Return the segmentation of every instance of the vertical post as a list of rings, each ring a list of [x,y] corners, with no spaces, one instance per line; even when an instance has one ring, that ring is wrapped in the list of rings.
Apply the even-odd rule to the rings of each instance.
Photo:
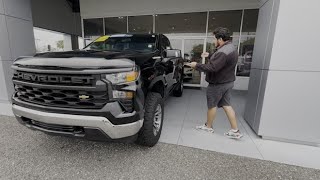
[[[243,23],[244,17],[244,8],[242,11],[241,23],[240,28],[239,38],[238,45],[238,53],[240,53],[240,48],[242,36]],[[237,69],[238,65],[236,65],[235,71],[235,75],[237,73]]]
[[[206,35],[204,41],[203,52],[206,52],[207,43],[208,39],[209,23],[209,17],[210,13],[211,12],[207,11],[206,27]],[[200,85],[201,87],[205,87],[206,82],[205,81],[205,73],[203,72],[201,72],[201,78],[200,78],[201,80]],[[205,62],[205,58],[202,58],[202,63],[204,64]]]
[[[106,35],[105,26],[105,22],[104,18],[102,18],[103,22],[103,35]]]
[[[76,35],[71,35],[72,50],[80,49],[79,48],[78,36]]]
[[[209,11],[207,11],[206,27],[206,35],[204,41],[203,52],[206,52],[207,41],[208,33],[209,19]],[[202,63],[205,63],[205,58],[202,58]]]
[[[84,21],[83,23],[84,20],[81,16],[81,24],[82,32],[82,36],[83,40],[82,38],[83,42],[83,45],[86,46],[84,32]]]
[[[127,15],[127,33],[129,33],[129,17]]]
[[[240,53],[240,49],[242,34],[243,25],[244,13],[244,8],[242,11],[242,15],[240,29],[239,39],[238,46],[238,53]]]
[[[156,15],[154,13],[153,18],[153,33],[157,32],[156,31],[156,23],[155,25],[156,21]]]

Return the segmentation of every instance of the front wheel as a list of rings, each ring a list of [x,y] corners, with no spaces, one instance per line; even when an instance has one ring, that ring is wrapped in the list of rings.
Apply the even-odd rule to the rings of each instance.
[[[173,95],[177,97],[181,97],[183,94],[184,86],[183,81],[184,77],[183,79],[183,72],[184,72],[182,69],[182,75],[181,73],[180,81],[175,89],[174,88]]]
[[[164,113],[164,107],[162,98],[160,94],[158,93],[150,92],[147,96],[145,104],[145,109],[144,122],[139,134],[137,141],[138,144],[151,147],[155,145],[158,141],[160,137],[162,129]]]

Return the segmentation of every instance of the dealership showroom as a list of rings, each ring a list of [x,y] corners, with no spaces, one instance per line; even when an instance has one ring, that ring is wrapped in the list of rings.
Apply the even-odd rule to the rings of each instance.
[[[0,179],[320,179],[320,117],[318,113],[320,105],[320,60],[318,52],[320,37],[314,34],[320,31],[320,0],[314,0],[126,0],[0,0],[0,168]],[[164,116],[162,130],[158,145],[148,148],[131,143],[89,141],[81,139],[49,135],[39,131],[32,131],[18,122],[14,116],[12,101],[15,88],[12,82],[14,72],[12,66],[15,59],[25,56],[33,56],[38,53],[79,50],[94,42],[102,35],[127,34],[163,34],[170,40],[171,48],[181,50],[181,56],[184,60],[183,79],[184,91],[182,97],[168,97],[164,103]],[[206,74],[189,67],[185,63],[194,62],[207,65],[209,59],[201,56],[205,52],[213,53],[215,48],[213,31],[219,27],[229,28],[231,35],[231,42],[238,52],[238,60],[235,70],[236,78],[232,92],[232,105],[236,112],[239,129],[244,136],[238,140],[226,138],[224,134],[231,127],[223,109],[218,109],[213,126],[214,134],[198,131],[195,127],[204,123],[207,119]]]

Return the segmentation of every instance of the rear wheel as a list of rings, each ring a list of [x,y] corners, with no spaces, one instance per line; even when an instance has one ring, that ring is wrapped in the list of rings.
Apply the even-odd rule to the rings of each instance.
[[[163,101],[161,95],[158,93],[150,92],[147,96],[145,104],[145,109],[144,122],[139,134],[137,141],[138,144],[151,147],[155,145],[158,141],[160,137],[162,129],[164,113],[163,108],[164,110]]]

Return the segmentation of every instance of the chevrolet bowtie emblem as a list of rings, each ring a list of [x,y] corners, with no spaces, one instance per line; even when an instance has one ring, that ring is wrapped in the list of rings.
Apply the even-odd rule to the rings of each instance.
[[[79,98],[81,100],[85,100],[90,98],[90,96],[84,95],[80,95]]]

